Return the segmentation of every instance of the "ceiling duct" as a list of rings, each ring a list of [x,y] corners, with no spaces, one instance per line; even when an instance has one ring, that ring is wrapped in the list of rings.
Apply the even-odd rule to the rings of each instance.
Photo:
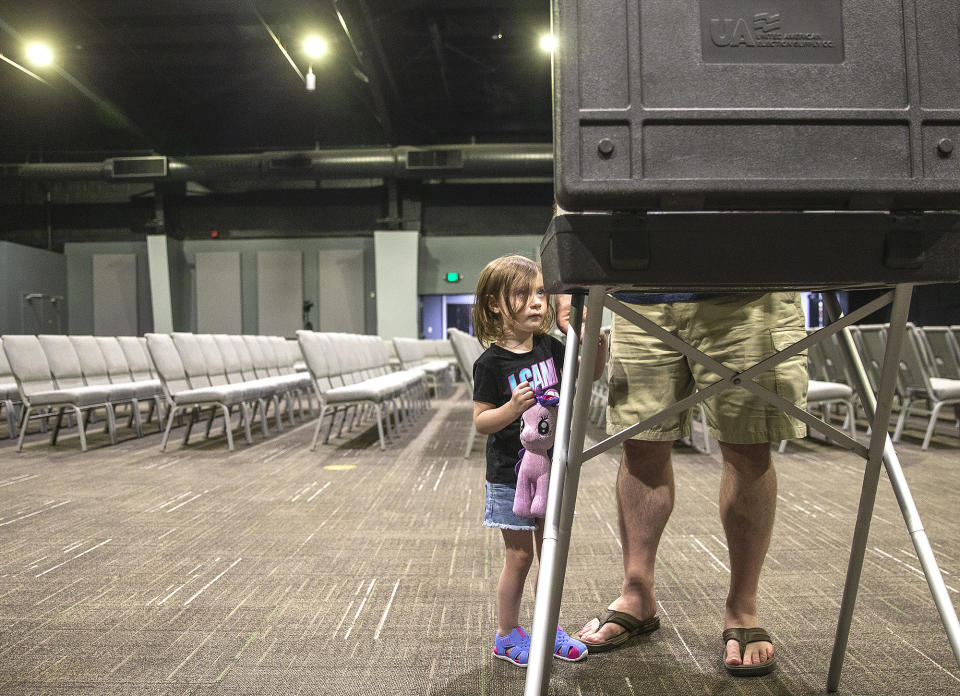
[[[266,152],[258,154],[234,154],[169,158],[161,156],[109,159],[102,162],[38,163],[0,165],[0,177],[26,180],[91,180],[126,181],[134,177],[142,181],[195,181],[202,182],[295,179],[406,178],[484,178],[551,177],[553,173],[553,153],[551,143],[530,143],[526,144],[491,144],[423,147],[365,148]]]

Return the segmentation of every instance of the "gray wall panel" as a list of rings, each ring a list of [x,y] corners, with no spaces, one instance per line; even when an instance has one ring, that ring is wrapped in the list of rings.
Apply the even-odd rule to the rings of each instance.
[[[243,333],[241,291],[240,253],[236,251],[196,253],[194,262],[196,279],[196,330],[201,333],[216,333],[239,334]]]
[[[318,254],[319,298],[319,326],[315,325],[314,328],[321,331],[337,331],[351,333],[364,333],[364,253],[362,249],[354,250],[330,250],[322,251]]]
[[[93,288],[93,333],[100,336],[135,335],[138,329],[137,296],[137,259],[135,254],[94,254],[92,260]]]
[[[302,255],[300,251],[262,251],[257,253],[257,287],[258,333],[266,335],[278,335],[292,337],[301,325],[301,310],[303,299],[302,264]]]

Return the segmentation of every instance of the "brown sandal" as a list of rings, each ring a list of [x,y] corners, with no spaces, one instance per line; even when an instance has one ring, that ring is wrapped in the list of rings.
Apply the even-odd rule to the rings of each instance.
[[[770,673],[776,667],[776,656],[760,664],[754,665],[731,665],[726,663],[726,645],[729,640],[738,640],[740,656],[742,660],[747,644],[755,642],[772,642],[771,638],[764,629],[756,627],[754,628],[729,628],[723,631],[723,648],[721,659],[728,673],[734,676],[741,677],[762,676]]]
[[[603,626],[609,623],[620,625],[625,631],[607,640],[599,642],[593,642],[581,639],[587,646],[590,652],[604,652],[623,645],[632,638],[658,629],[660,625],[659,617],[655,615],[645,620],[641,620],[627,613],[614,610],[609,610],[601,617],[597,617],[599,624],[597,631]]]

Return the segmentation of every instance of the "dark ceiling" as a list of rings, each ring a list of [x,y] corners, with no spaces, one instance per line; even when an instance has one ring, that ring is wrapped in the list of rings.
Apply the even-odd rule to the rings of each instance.
[[[360,145],[545,142],[551,140],[549,56],[537,47],[538,35],[549,30],[549,0],[0,0],[0,115],[0,162],[30,162],[82,159],[136,152],[189,155]],[[45,81],[32,78],[8,61],[24,66],[23,42],[43,37],[56,47],[56,67],[31,70]],[[312,29],[330,42],[330,54],[312,65],[318,81],[315,92],[308,92],[296,70],[306,74],[309,62],[301,49],[302,38]]]

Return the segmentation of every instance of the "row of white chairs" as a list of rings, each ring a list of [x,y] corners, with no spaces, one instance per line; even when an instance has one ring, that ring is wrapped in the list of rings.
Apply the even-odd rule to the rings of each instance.
[[[447,388],[451,386],[453,378],[453,368],[456,364],[456,357],[445,353],[441,355],[440,349],[444,346],[449,346],[448,341],[431,341],[411,338],[395,337],[393,341],[396,354],[399,359],[401,369],[418,369],[423,371],[426,375],[429,385],[435,394],[439,394],[439,387]]]
[[[281,400],[285,403],[289,420],[293,425],[295,409],[303,416],[303,397],[306,396],[308,408],[312,415],[309,377],[293,368],[298,358],[286,340],[279,336],[228,335],[197,334],[176,332],[171,334],[147,333],[145,338],[169,408],[161,449],[165,450],[175,417],[182,412],[190,413],[183,440],[186,445],[197,418],[206,410],[207,420],[205,436],[209,437],[214,418],[220,414],[229,449],[233,451],[232,416],[234,409],[238,410],[246,442],[252,443],[250,427],[259,412],[264,437],[268,434],[267,422],[269,406],[273,405],[277,429],[283,431]]]
[[[921,448],[925,450],[929,447],[941,409],[950,405],[957,409],[957,424],[960,428],[960,344],[957,340],[960,327],[936,326],[920,327],[908,322],[895,389],[894,410],[899,412],[893,436],[894,443],[900,441],[910,414],[927,416],[928,420]],[[845,425],[855,439],[855,420],[859,398],[854,388],[855,381],[840,344],[839,336],[835,335],[810,347],[808,354],[810,385],[807,401],[809,405],[821,405],[826,420],[833,405],[842,404],[845,411]],[[849,326],[851,337],[864,366],[871,388],[877,390],[886,347],[888,324],[862,324]]]
[[[386,448],[386,436],[394,437],[416,415],[423,412],[429,404],[428,375],[423,369],[414,368],[391,371],[389,353],[383,341],[375,336],[301,330],[297,332],[299,345],[320,403],[320,411],[311,445],[311,451],[316,450],[326,415],[331,416],[324,442],[329,440],[339,413],[341,417],[337,437],[341,435],[349,417],[349,431],[362,423],[372,408],[376,421],[381,451]]]
[[[106,415],[106,427],[112,442],[116,442],[115,406],[127,404],[130,408],[130,421],[135,423],[138,436],[143,434],[139,403],[149,401],[148,422],[156,408],[159,422],[161,405],[161,384],[154,377],[142,340],[135,337],[110,337],[43,335],[4,335],[0,341],[0,387],[7,416],[8,432],[12,438],[19,429],[18,452],[22,450],[31,417],[40,419],[42,431],[46,429],[46,419],[55,413],[55,421],[51,436],[51,444],[56,444],[64,415],[75,415],[82,449],[86,451],[86,427],[93,412],[102,408]],[[9,381],[5,382],[4,371],[9,371]]]
[[[902,349],[896,388],[897,404],[900,411],[893,438],[894,443],[900,441],[910,414],[928,416],[927,425],[921,447],[925,450],[929,447],[942,409],[947,406],[954,407],[958,434],[960,434],[960,344],[957,339],[960,334],[960,327],[933,326],[921,327],[907,323],[907,333]],[[871,385],[875,388],[878,383],[887,337],[888,325],[859,325],[852,334],[863,359]]]

